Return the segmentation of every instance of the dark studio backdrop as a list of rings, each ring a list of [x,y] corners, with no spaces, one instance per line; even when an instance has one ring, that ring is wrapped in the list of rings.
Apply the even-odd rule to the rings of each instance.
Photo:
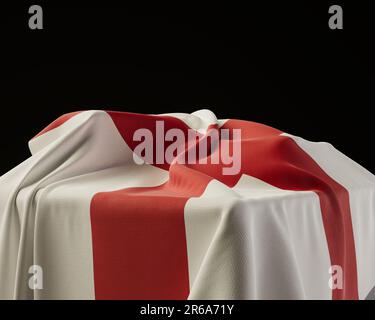
[[[310,1],[303,2],[268,1],[263,5],[232,6],[228,3],[215,7],[149,7],[144,3],[142,8],[108,5],[76,4],[35,1],[2,10],[1,67],[0,175],[5,173],[29,156],[27,141],[61,114],[76,110],[91,109],[118,110],[145,113],[192,112],[201,108],[209,108],[220,118],[238,118],[260,122],[313,141],[327,141],[375,174],[375,153],[373,149],[375,75],[373,66],[374,12],[363,3],[335,1],[327,2]],[[344,12],[344,30],[330,30],[328,26],[328,9],[330,4],[341,4]],[[28,26],[28,9],[31,4],[41,4],[44,15],[44,30],[30,30]]]

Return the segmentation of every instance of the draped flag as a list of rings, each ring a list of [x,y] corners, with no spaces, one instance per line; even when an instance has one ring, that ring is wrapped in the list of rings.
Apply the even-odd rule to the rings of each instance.
[[[28,142],[32,156],[0,178],[0,298],[5,299],[364,299],[375,285],[375,176],[328,144],[311,142],[258,123],[239,120],[218,120],[210,110],[202,110],[189,114],[146,115],[122,112],[100,111],[83,111],[63,115]]]

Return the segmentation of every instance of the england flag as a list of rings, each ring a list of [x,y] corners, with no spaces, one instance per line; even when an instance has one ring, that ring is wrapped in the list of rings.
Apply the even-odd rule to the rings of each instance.
[[[218,120],[210,110],[200,110],[191,114],[180,113],[152,115],[94,110],[70,113],[60,117],[29,141],[30,157],[0,178],[0,299],[365,299],[375,285],[375,176],[326,142],[311,142],[262,124],[240,120]]]

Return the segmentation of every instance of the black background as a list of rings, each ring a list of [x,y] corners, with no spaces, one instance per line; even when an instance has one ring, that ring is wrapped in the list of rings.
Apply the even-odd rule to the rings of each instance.
[[[92,109],[119,110],[146,113],[189,112],[208,107],[220,118],[238,118],[260,122],[313,141],[327,141],[371,171],[375,173],[375,154],[373,150],[373,120],[375,74],[373,62],[374,52],[373,11],[363,3],[336,1],[327,2],[309,1],[302,2],[266,1],[261,5],[248,1],[248,6],[221,5],[182,7],[151,7],[144,3],[142,8],[113,5],[75,4],[36,1],[1,10],[3,27],[1,41],[1,69],[0,174],[4,173],[28,157],[27,141],[61,114],[75,110]],[[344,11],[344,30],[330,30],[328,26],[328,9],[330,4],[341,4]],[[28,9],[30,4],[41,4],[44,15],[44,30],[30,30],[28,26]]]

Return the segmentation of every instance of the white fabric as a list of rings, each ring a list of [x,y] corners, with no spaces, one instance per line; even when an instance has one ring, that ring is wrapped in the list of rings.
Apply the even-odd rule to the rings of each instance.
[[[105,111],[87,111],[78,114],[61,125],[32,140],[29,145],[33,155],[18,166],[0,178],[0,299],[95,299],[90,216],[90,201],[97,192],[142,186],[158,186],[168,180],[168,171],[149,165],[134,165],[132,152],[119,133],[110,116]],[[189,199],[184,209],[190,289],[189,299],[331,299],[331,290],[328,285],[330,260],[318,196],[313,192],[298,192],[279,189],[253,177],[244,175],[232,189],[216,180],[210,182],[201,196]],[[375,285],[375,176],[327,144],[310,142],[291,135],[284,134],[295,141],[331,177],[347,189],[349,193],[357,261],[359,296],[362,300]],[[214,123],[221,125],[227,120],[217,120],[211,111],[204,110],[192,114],[168,114],[180,119],[196,130],[201,130]],[[33,264],[43,265],[45,289],[33,291],[28,288],[29,268]]]

